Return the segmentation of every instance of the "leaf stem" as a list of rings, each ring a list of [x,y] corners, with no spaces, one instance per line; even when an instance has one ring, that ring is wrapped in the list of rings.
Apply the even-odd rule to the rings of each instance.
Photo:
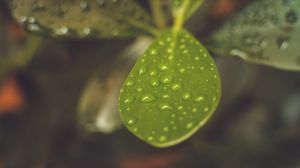
[[[167,23],[165,15],[163,11],[162,10],[162,0],[150,0],[151,7],[152,13],[153,18],[156,25],[159,29],[163,30],[167,28]]]
[[[152,35],[156,37],[159,36],[160,32],[157,28],[154,27],[149,24],[149,25],[142,22],[140,22],[136,20],[128,18],[127,19],[128,23],[135,27],[146,31]]]
[[[190,0],[184,0],[184,1],[181,7],[175,12],[175,17],[174,15],[175,21],[174,26],[173,26],[176,31],[177,31],[182,28],[184,21],[185,13],[190,3]]]

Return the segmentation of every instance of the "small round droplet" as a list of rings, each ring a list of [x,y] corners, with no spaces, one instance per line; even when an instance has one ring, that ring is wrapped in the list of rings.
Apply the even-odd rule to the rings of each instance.
[[[292,10],[288,11],[288,13],[286,15],[286,22],[290,24],[293,24],[297,22],[298,18],[297,13],[293,10]]]
[[[166,99],[170,97],[168,94],[163,94],[162,97],[164,99]]]
[[[150,74],[150,76],[154,76],[157,75],[157,71],[151,71]]]
[[[131,126],[135,124],[135,120],[131,119],[129,119],[127,123],[130,127]]]
[[[136,132],[138,131],[138,128],[133,128],[133,131]]]
[[[202,96],[197,97],[195,98],[195,102],[200,102],[204,100],[204,97]]]
[[[205,112],[209,111],[209,107],[205,107],[204,110]]]
[[[65,35],[69,32],[69,28],[65,26],[64,26],[60,28],[55,31],[56,34],[59,35]]]
[[[80,4],[80,8],[82,12],[84,12],[88,11],[89,7],[89,5],[87,1],[81,1]]]
[[[165,71],[166,71],[170,68],[166,65],[161,65],[160,68],[160,70]]]
[[[171,88],[172,91],[177,91],[181,89],[182,88],[182,84],[180,83],[176,83],[172,85]]]
[[[157,50],[153,49],[150,51],[151,56],[152,55],[156,55],[157,54]]]
[[[161,84],[160,83],[159,80],[155,79],[151,79],[150,84],[152,85],[150,86],[157,87]]]
[[[164,76],[163,76],[161,80],[162,83],[166,84],[170,84],[171,83],[173,79],[172,76],[168,75]]]
[[[167,137],[165,136],[161,136],[159,139],[160,142],[163,142],[167,140]]]
[[[125,99],[124,102],[125,104],[129,104],[133,102],[134,98],[133,97],[129,97]]]
[[[183,93],[182,97],[184,100],[188,100],[191,99],[192,96],[190,92],[186,92],[184,93]]]
[[[155,139],[151,136],[150,136],[148,137],[147,138],[148,141],[153,141]]]
[[[187,71],[183,68],[182,68],[178,71],[181,73],[185,73]]]
[[[129,87],[133,87],[135,83],[133,80],[129,80],[126,82],[126,86]]]
[[[153,94],[147,94],[143,96],[140,98],[141,103],[142,102],[143,103],[147,103],[151,102],[155,100],[155,98]]]
[[[139,72],[139,75],[144,75],[147,71],[147,67],[146,66],[142,66],[139,70],[138,74]]]
[[[142,93],[144,91],[143,88],[140,87],[135,90],[139,93]]]
[[[159,105],[159,109],[165,111],[174,109],[171,107],[171,106],[165,103]]]
[[[191,129],[193,126],[193,122],[192,124],[191,122],[187,124],[186,127],[187,129]]]
[[[178,105],[177,110],[181,111],[185,108],[183,106],[179,106]]]
[[[170,130],[169,129],[168,127],[164,127],[163,130],[164,131],[166,132]]]

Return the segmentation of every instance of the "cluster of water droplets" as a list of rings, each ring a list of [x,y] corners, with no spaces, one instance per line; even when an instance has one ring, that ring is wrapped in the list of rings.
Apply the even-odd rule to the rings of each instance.
[[[22,2],[26,0],[15,0],[12,5],[13,11],[16,16],[19,20],[29,31],[50,34],[57,36],[82,37],[95,37],[128,36],[137,32],[138,28],[127,22],[129,18],[138,22],[143,22],[146,24],[150,24],[150,18],[134,1],[116,0],[98,0],[90,1],[82,0],[55,2],[44,0],[29,0]],[[33,23],[31,18],[35,18]]]
[[[227,21],[223,27],[212,35],[211,40],[212,47],[215,52],[224,55],[228,55],[238,56],[244,59],[254,62],[261,63],[285,69],[298,70],[300,69],[300,65],[298,61],[300,58],[300,50],[297,45],[300,41],[300,25],[299,20],[300,0],[263,0],[255,2],[244,9],[229,21]]]
[[[173,138],[171,131],[177,131],[178,127],[182,127],[188,131],[198,126],[197,117],[204,115],[212,110],[209,102],[217,102],[217,96],[211,97],[204,92],[201,94],[192,91],[190,87],[192,81],[185,81],[184,76],[195,73],[200,75],[208,71],[216,72],[215,63],[208,64],[203,62],[203,66],[198,66],[200,62],[208,58],[208,54],[202,48],[195,51],[190,49],[190,44],[198,46],[199,45],[194,39],[187,35],[184,35],[176,46],[172,36],[158,40],[157,44],[149,49],[141,59],[126,81],[123,89],[127,91],[124,95],[123,101],[124,105],[123,109],[127,110],[128,117],[127,124],[132,130],[134,129],[138,131],[137,127],[145,121],[140,118],[146,111],[156,113],[158,117],[160,115],[169,117],[168,121],[163,120],[161,124],[162,128],[155,128],[152,130],[150,135],[144,135],[148,141],[164,142]],[[217,79],[217,75],[215,75],[210,78],[200,80],[206,82]],[[186,59],[188,60],[189,64],[182,62]],[[153,118],[149,120],[157,120],[157,118]],[[193,79],[196,81],[200,79]],[[138,108],[134,108],[136,105]]]

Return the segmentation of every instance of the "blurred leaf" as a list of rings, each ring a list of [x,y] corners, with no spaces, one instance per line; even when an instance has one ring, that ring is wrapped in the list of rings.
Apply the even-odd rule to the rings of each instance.
[[[50,34],[53,36],[74,37],[99,37],[103,38],[118,37],[126,37],[141,34],[148,34],[153,31],[151,20],[145,11],[137,4],[135,0],[97,0],[93,1],[71,0],[50,0],[11,0],[11,6],[13,13],[17,20],[23,24],[27,30],[40,33]]]
[[[177,19],[178,15],[182,15],[184,21],[188,19],[192,16],[192,15],[200,6],[204,1],[205,0],[173,0],[173,15],[175,19],[176,17]]]
[[[118,101],[119,91],[126,77],[129,68],[119,67],[115,71],[108,75],[110,76],[100,78],[99,76],[91,78],[83,92],[79,104],[79,118],[82,126],[88,132],[94,132],[111,133],[115,131],[121,127],[121,123],[118,112],[118,104],[117,106]]]
[[[220,99],[220,80],[216,65],[204,47],[188,33],[183,30],[179,31],[170,30],[163,33],[161,37],[155,41],[145,53],[138,61],[129,75],[123,86],[119,100],[119,108],[122,120],[131,132],[141,139],[156,147],[165,147],[177,144],[187,139],[194,133],[204,124],[214,111]]]
[[[264,0],[255,2],[238,13],[234,17],[228,21],[219,29],[211,35],[207,45],[212,51],[220,55],[231,56],[237,56],[247,61],[266,65],[282,69],[300,71],[300,50],[299,46],[300,40],[300,23],[299,18],[300,4],[300,0],[291,0],[287,1],[277,0]]]

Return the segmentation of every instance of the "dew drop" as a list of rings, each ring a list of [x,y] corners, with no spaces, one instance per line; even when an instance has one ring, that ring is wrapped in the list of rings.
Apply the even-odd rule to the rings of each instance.
[[[289,43],[289,38],[287,37],[278,37],[277,42],[277,44],[279,48],[279,50],[283,52],[284,51],[288,49],[290,42]]]
[[[192,111],[193,112],[197,112],[198,109],[197,108],[193,108]]]
[[[56,34],[59,35],[65,35],[69,32],[69,28],[65,26],[64,26],[60,28],[55,31]]]
[[[166,99],[170,97],[168,94],[163,94],[162,97],[164,99]]]
[[[204,97],[202,96],[198,96],[200,97],[196,97],[194,101],[196,102],[200,102],[204,100]]]
[[[126,82],[126,86],[129,87],[133,87],[135,83],[133,80],[129,80]]]
[[[185,73],[187,71],[183,68],[182,68],[178,71],[181,73]]]
[[[146,66],[142,66],[139,70],[138,74],[139,72],[139,75],[144,75],[147,71],[147,67]]]
[[[139,93],[142,93],[144,91],[143,88],[140,87],[135,90]]]
[[[205,107],[204,110],[206,112],[210,111],[209,110],[209,107]]]
[[[181,111],[185,108],[183,106],[179,106],[178,105],[177,110]]]
[[[157,54],[157,50],[153,49],[150,51],[151,56],[152,55],[156,55]]]
[[[90,27],[84,27],[83,30],[83,34],[88,36],[89,35],[90,35],[92,31]]]
[[[286,19],[285,17],[287,23],[292,24],[296,23],[298,19],[297,14],[294,10],[291,10],[289,11],[288,12],[286,15]]]
[[[160,70],[165,71],[166,71],[170,68],[166,65],[161,65],[160,68]]]
[[[183,93],[182,97],[184,100],[188,100],[191,99],[192,96],[190,92],[186,92],[184,93]]]
[[[157,75],[157,71],[151,71],[150,74],[150,76],[154,76]]]
[[[150,86],[157,87],[161,84],[160,83],[159,80],[155,79],[151,79],[150,84],[152,85]]]
[[[163,130],[164,131],[166,132],[170,130],[169,129],[168,127],[164,127]]]
[[[159,105],[159,109],[165,111],[172,110],[173,108],[169,105],[165,103],[163,103]]]
[[[170,84],[171,83],[173,79],[172,76],[168,75],[164,76],[163,76],[161,80],[162,83],[166,84]]]
[[[191,129],[193,126],[193,122],[192,124],[191,122],[187,124],[186,127],[187,129]]]
[[[134,98],[133,97],[129,97],[125,99],[124,102],[125,104],[129,104],[133,102]]]
[[[82,12],[85,12],[89,10],[89,5],[87,1],[81,1],[80,4],[80,8]]]
[[[135,120],[133,119],[129,119],[127,123],[130,127],[131,126],[135,124]]]
[[[153,141],[155,139],[151,136],[150,136],[148,137],[147,138],[148,141]]]
[[[147,103],[151,102],[155,100],[155,98],[153,94],[149,94],[142,96],[140,99],[141,102],[143,103]]]
[[[160,142],[163,142],[167,140],[167,137],[165,136],[161,136],[159,139]]]
[[[180,83],[176,83],[172,85],[171,88],[172,91],[177,91],[181,89],[182,88],[182,84]]]
[[[45,10],[45,7],[43,3],[38,1],[35,1],[32,5],[32,11],[41,11]]]

